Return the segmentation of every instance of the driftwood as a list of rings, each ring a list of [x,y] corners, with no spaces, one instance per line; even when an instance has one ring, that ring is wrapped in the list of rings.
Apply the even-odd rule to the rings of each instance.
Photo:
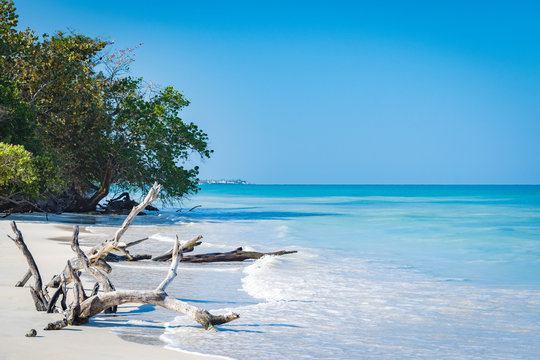
[[[59,312],[65,315],[63,319],[48,324],[44,330],[58,330],[70,325],[75,325],[87,322],[89,318],[105,311],[115,310],[117,306],[127,303],[151,304],[187,315],[206,329],[214,329],[214,325],[222,324],[237,319],[240,315],[233,313],[222,315],[215,315],[205,310],[170,296],[166,293],[166,289],[177,275],[177,267],[183,257],[183,249],[190,250],[200,242],[201,237],[197,237],[181,245],[177,236],[174,248],[171,253],[172,261],[166,278],[153,290],[116,290],[107,274],[111,269],[105,259],[114,250],[123,252],[126,259],[135,257],[129,254],[127,248],[145,240],[141,239],[127,244],[120,243],[120,239],[127,229],[134,217],[156,198],[161,188],[159,184],[154,184],[144,202],[134,207],[114,237],[94,247],[86,255],[81,249],[78,242],[79,228],[75,225],[71,246],[72,250],[76,253],[76,257],[68,260],[64,270],[58,277],[57,289],[50,298],[46,285],[44,289],[38,268],[30,252],[24,242],[22,234],[17,227],[15,221],[11,224],[16,238],[10,237],[20,249],[27,261],[31,274],[35,280],[34,286],[29,286],[37,311]],[[79,270],[83,270],[97,281],[89,297],[86,293],[79,276]],[[70,305],[66,303],[68,289],[65,285],[72,283],[71,289],[73,293]],[[21,282],[28,281],[29,276],[25,276]],[[60,307],[56,304],[61,296]],[[101,285],[104,292],[97,291]]]
[[[194,210],[195,209],[202,207],[202,205],[198,205],[194,206],[187,211],[190,212]],[[180,212],[182,211],[181,207],[180,209],[176,210],[176,212]]]
[[[78,244],[78,227],[76,226],[74,232],[72,244],[73,249],[77,254],[86,271],[100,283],[106,290],[106,292],[92,296],[81,302],[75,304],[74,309],[71,314],[67,316],[69,324],[79,324],[84,323],[91,317],[96,315],[109,308],[117,306],[126,303],[139,303],[157,305],[173,311],[179,312],[187,315],[207,329],[213,328],[213,326],[225,323],[238,318],[238,314],[231,313],[224,315],[214,315],[205,310],[199,308],[169,296],[165,292],[166,288],[175,277],[178,264],[181,257],[180,246],[178,237],[175,244],[175,251],[173,255],[173,259],[166,278],[162,282],[155,290],[110,290],[112,286],[106,274],[91,266],[90,262]]]
[[[31,270],[28,270],[20,281],[15,284],[15,287],[24,287],[24,286],[30,278],[32,275],[32,274]]]
[[[122,252],[129,258],[130,256],[126,249],[129,246],[120,243],[120,239],[136,216],[157,198],[162,187],[159,184],[155,183],[154,184],[143,201],[132,209],[122,225],[117,231],[112,239],[105,241],[98,245],[93,247],[89,252],[88,258],[91,265],[96,266],[109,273],[111,271],[104,268],[106,263],[103,259],[107,256],[108,253],[114,250]],[[47,285],[49,287],[55,288],[59,286],[61,281],[60,275],[55,275]],[[79,270],[83,268],[83,265],[77,257],[70,260],[74,270]],[[69,284],[71,281],[70,273],[66,266],[62,272],[66,278]],[[133,243],[138,243],[145,240],[138,240]]]
[[[295,253],[298,251],[287,251],[283,250],[281,251],[264,253],[260,252],[250,251],[243,251],[242,247],[240,247],[235,250],[230,252],[220,253],[211,253],[194,255],[188,256],[184,256],[181,261],[183,262],[196,263],[223,262],[236,261],[243,261],[247,259],[258,259],[266,255],[275,255],[275,256]]]
[[[8,236],[19,248],[27,261],[30,270],[35,281],[34,287],[30,286],[30,291],[35,304],[36,309],[39,311],[47,311],[48,307],[48,302],[47,297],[44,293],[42,286],[42,280],[37,266],[31,253],[25,243],[22,234],[17,227],[15,221],[12,221],[11,225],[12,229],[15,234],[15,238]]]
[[[107,262],[113,262],[130,261],[134,261],[147,260],[152,259],[152,255],[150,254],[144,254],[130,255],[129,257],[125,255],[117,255],[112,253],[108,253],[104,260]]]
[[[149,239],[148,237],[141,239],[126,244],[124,243],[118,243],[117,249],[126,255],[117,255],[111,252],[110,252],[105,256],[104,260],[107,262],[133,261],[138,261],[142,260],[151,259],[153,255],[147,254],[143,254],[131,255],[127,249],[144,241]]]
[[[199,235],[182,245],[182,253],[191,252],[194,250],[194,247],[199,245],[203,242],[201,241],[200,241],[203,237]],[[171,259],[173,255],[174,248],[161,255],[152,258],[153,261],[167,261]]]
[[[35,288],[40,290],[33,293],[34,301],[39,294],[44,308],[40,308],[36,301],[36,307],[39,311],[44,310],[55,311],[64,313],[65,318],[47,325],[44,330],[58,330],[66,326],[86,323],[89,318],[107,310],[126,303],[135,303],[150,304],[158,306],[187,315],[206,329],[213,329],[215,325],[223,324],[238,318],[239,314],[231,313],[223,315],[214,315],[207,311],[167,295],[165,291],[167,287],[177,275],[177,268],[182,256],[181,246],[177,236],[170,267],[166,278],[159,284],[155,290],[116,290],[106,274],[90,264],[90,260],[80,248],[78,241],[79,227],[75,226],[71,245],[85,271],[96,280],[104,289],[105,293],[98,293],[96,285],[91,296],[87,297],[77,272],[73,268],[69,259],[66,267],[73,282],[73,302],[67,307],[62,306],[62,310],[58,309],[55,304],[63,290],[66,278],[62,275],[62,285],[48,302],[46,299],[41,288],[42,284],[36,283]],[[22,250],[32,270],[37,282],[41,281],[38,269],[31,254],[24,243],[21,232],[17,228],[14,221],[12,225],[17,235],[14,241]],[[186,244],[193,246],[194,241],[190,241]]]
[[[66,300],[67,294],[65,277],[63,275],[62,278],[62,284],[57,289],[54,293],[49,302],[48,308],[46,312],[51,313],[56,309],[56,303],[61,295],[63,295],[63,298],[61,302],[62,310],[66,310],[67,306],[66,305]]]
[[[238,248],[229,252],[200,254],[194,255],[183,256],[180,262],[199,263],[219,262],[242,261],[249,259],[258,259],[265,255],[272,255],[277,256],[295,253],[298,251],[287,251],[283,250],[275,252],[270,252],[266,253],[253,251],[244,251],[242,247]],[[172,250],[164,254],[151,259],[154,261],[168,261],[173,251]],[[193,250],[193,248],[189,248],[189,252]]]

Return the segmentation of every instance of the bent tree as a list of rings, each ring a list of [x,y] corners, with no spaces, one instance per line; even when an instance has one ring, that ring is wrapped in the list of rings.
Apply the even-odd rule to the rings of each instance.
[[[93,211],[114,185],[127,191],[137,189],[145,192],[153,181],[163,184],[167,190],[160,193],[163,198],[177,198],[196,190],[198,168],[185,165],[193,154],[207,159],[213,151],[208,148],[208,136],[193,123],[184,121],[180,115],[189,102],[183,94],[172,87],[157,87],[130,73],[134,49],[111,50],[112,43],[71,32],[59,32],[37,36],[31,29],[19,30],[16,10],[12,0],[0,0],[0,142],[24,146],[32,155],[36,176],[29,191],[20,191],[14,188],[0,189],[0,211],[23,200],[30,201],[47,211]]]

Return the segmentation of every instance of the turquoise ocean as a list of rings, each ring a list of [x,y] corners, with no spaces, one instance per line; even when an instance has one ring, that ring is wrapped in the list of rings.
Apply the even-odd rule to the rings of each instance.
[[[169,294],[219,313],[233,311],[242,315],[239,320],[220,326],[218,333],[206,332],[186,317],[147,305],[138,307],[124,316],[129,322],[112,329],[125,340],[165,346],[171,349],[219,355],[237,359],[379,359],[386,358],[441,359],[538,359],[540,352],[540,186],[410,186],[282,185],[203,185],[199,193],[184,201],[180,206],[164,209],[157,214],[138,217],[134,227],[126,233],[127,240],[151,236],[133,252],[159,254],[171,248],[176,234],[185,241],[201,233],[204,243],[195,251],[199,253],[232,250],[239,247],[261,251],[298,250],[298,254],[264,257],[256,261],[216,264],[180,264],[178,277],[167,290]],[[166,275],[168,264],[143,262],[114,264],[113,282],[127,288],[153,288]],[[95,233],[110,233],[109,226],[122,221],[121,217],[99,217],[86,228]],[[101,315],[94,322],[105,323],[115,316]]]

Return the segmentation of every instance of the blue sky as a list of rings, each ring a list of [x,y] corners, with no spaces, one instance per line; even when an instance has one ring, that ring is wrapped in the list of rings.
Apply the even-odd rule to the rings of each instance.
[[[69,29],[114,41],[118,48],[132,47],[142,42],[143,46],[137,50],[132,72],[159,85],[172,85],[183,92],[193,103],[182,114],[184,120],[194,122],[207,132],[215,155],[201,164],[201,178],[242,178],[255,183],[420,184],[540,184],[540,2],[398,1],[356,2],[334,1],[219,1],[116,1],[112,4],[105,1],[80,2],[53,0],[16,0],[21,26],[34,28],[38,33]]]

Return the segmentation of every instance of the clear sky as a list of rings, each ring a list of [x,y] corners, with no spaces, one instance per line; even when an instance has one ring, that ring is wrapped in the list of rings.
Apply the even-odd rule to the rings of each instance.
[[[134,74],[161,85],[172,85],[183,92],[193,103],[181,115],[187,121],[193,121],[208,133],[215,155],[201,165],[201,178],[242,178],[255,183],[410,184],[540,184],[540,2],[498,1],[192,1],[113,1],[15,0],[22,27],[30,27],[41,33],[69,29],[114,41],[118,48],[132,47],[142,42],[132,69]]]

